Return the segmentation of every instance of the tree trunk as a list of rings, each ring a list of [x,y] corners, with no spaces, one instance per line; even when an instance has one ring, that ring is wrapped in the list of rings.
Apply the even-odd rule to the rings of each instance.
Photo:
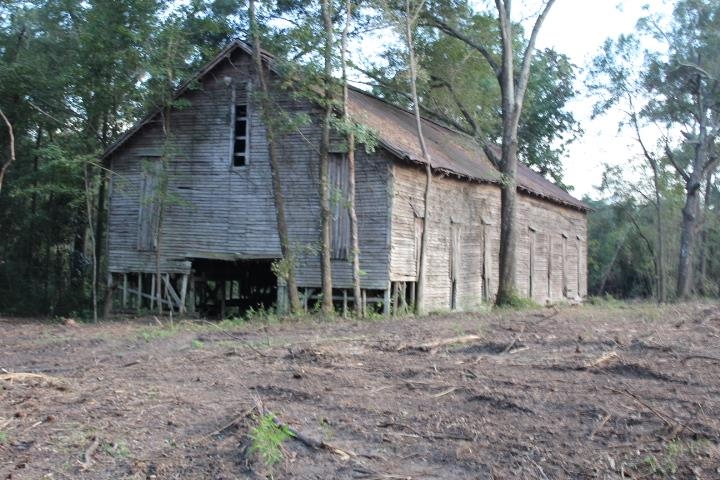
[[[257,27],[257,22],[255,10],[255,0],[250,0],[249,5],[250,25],[253,42],[253,55],[261,89],[261,102],[262,117],[266,128],[274,199],[277,211],[276,218],[283,259],[286,263],[286,276],[291,312],[295,314],[299,313],[302,307],[298,293],[295,273],[294,256],[290,243],[285,204],[279,168],[279,158],[275,127],[270,114],[272,107],[269,100],[269,89],[261,55],[261,42]]]
[[[693,263],[696,238],[697,221],[700,203],[699,186],[695,176],[695,171],[686,185],[686,199],[682,214],[683,222],[682,220],[681,238],[678,267],[677,290],[678,298],[685,299],[689,298],[692,293],[693,281]]]
[[[334,310],[332,296],[331,237],[332,218],[330,204],[329,179],[329,159],[330,137],[332,114],[332,56],[333,40],[332,7],[330,0],[322,0],[322,13],[324,25],[325,40],[324,53],[324,112],[320,153],[320,196],[321,218],[321,266],[322,288],[322,312],[326,315],[332,315]]]
[[[419,99],[417,91],[417,67],[414,48],[413,32],[412,32],[415,14],[411,13],[410,0],[406,0],[405,25],[405,37],[409,63],[411,92],[416,129],[426,170],[426,183],[424,193],[424,215],[423,228],[421,236],[419,263],[417,275],[416,302],[415,311],[418,316],[426,313],[425,302],[425,293],[427,262],[427,250],[429,242],[430,213],[429,201],[432,179],[432,168],[431,159],[423,133],[420,111]]]
[[[657,240],[657,259],[656,263],[657,267],[656,275],[657,293],[657,299],[658,303],[664,303],[667,299],[666,287],[665,283],[666,275],[666,271],[664,254],[665,248],[665,234],[662,213],[662,196],[660,192],[660,183],[658,166],[654,159],[651,163],[651,167],[653,171],[653,179],[655,198],[656,228]]]
[[[361,281],[360,276],[360,254],[358,230],[356,207],[356,175],[354,126],[349,111],[349,89],[347,75],[347,43],[352,17],[352,0],[346,0],[346,21],[342,36],[341,47],[342,74],[343,80],[343,114],[347,132],[346,138],[347,146],[349,185],[349,209],[351,254],[353,286],[354,310],[356,318],[362,317]]]
[[[707,287],[707,253],[709,249],[709,232],[708,219],[710,212],[710,208],[711,194],[713,186],[713,172],[709,172],[706,179],[703,207],[702,222],[702,231],[700,241],[700,246],[698,262],[699,273],[698,286],[698,291],[703,295],[708,294]]]
[[[16,160],[15,145],[13,127],[11,123],[5,115],[3,111],[0,108],[0,116],[3,120],[6,126],[8,131],[9,141],[9,159],[0,165],[0,195],[2,192],[2,188],[5,174],[10,165]]]

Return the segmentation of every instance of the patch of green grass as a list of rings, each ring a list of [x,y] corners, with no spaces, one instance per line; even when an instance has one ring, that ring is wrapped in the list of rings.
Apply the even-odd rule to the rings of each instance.
[[[505,300],[502,304],[495,306],[499,309],[510,310],[523,310],[534,309],[541,308],[539,304],[530,298],[528,298],[518,294],[510,294]]]
[[[130,455],[130,451],[127,445],[123,440],[118,442],[112,443],[104,442],[101,446],[101,450],[106,454],[113,457],[118,458],[125,458]]]
[[[586,302],[589,305],[614,309],[615,308],[624,308],[627,306],[625,302],[616,298],[610,294],[606,294],[603,296],[592,296],[587,299]]]
[[[201,349],[204,347],[204,343],[200,340],[198,339],[194,339],[191,343],[191,347],[194,349]]]
[[[167,338],[173,336],[179,332],[179,328],[176,326],[159,326],[155,327],[147,327],[142,329],[137,332],[137,337],[148,342],[159,339]]]
[[[4,444],[7,442],[8,436],[7,432],[0,430],[0,445]]]
[[[258,424],[250,430],[250,434],[251,442],[250,453],[256,454],[267,468],[271,469],[283,459],[282,443],[292,437],[292,434],[287,427],[279,425],[275,422],[275,417],[271,414],[266,414],[259,418]]]

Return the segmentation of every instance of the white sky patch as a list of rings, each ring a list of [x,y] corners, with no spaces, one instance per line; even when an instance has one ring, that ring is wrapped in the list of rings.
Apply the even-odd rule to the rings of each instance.
[[[602,180],[603,164],[623,165],[641,153],[632,133],[628,128],[618,133],[618,124],[624,118],[620,111],[611,111],[596,119],[591,118],[594,99],[587,96],[584,81],[587,69],[607,38],[616,38],[621,34],[633,33],[638,19],[650,13],[671,14],[672,4],[663,0],[627,0],[620,2],[609,0],[557,0],[546,19],[538,38],[538,48],[552,47],[567,55],[578,68],[577,88],[582,94],[568,106],[586,133],[569,147],[563,162],[565,169],[565,182],[575,187],[573,195],[581,198],[585,194],[598,198],[597,188]],[[653,145],[658,133],[649,132],[649,143]],[[648,4],[648,11],[642,8]]]

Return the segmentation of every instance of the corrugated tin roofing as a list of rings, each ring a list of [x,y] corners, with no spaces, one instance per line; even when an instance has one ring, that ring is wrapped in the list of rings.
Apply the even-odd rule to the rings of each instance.
[[[376,133],[382,146],[401,159],[425,164],[418,139],[414,115],[358,89],[352,88],[349,93],[350,110],[355,120],[366,125]],[[429,120],[423,118],[422,126],[433,169],[439,172],[456,175],[481,182],[500,183],[501,175],[478,144],[469,136],[451,129]],[[519,163],[517,173],[518,190],[584,211],[591,209],[587,205],[523,164]],[[223,59],[231,55],[236,49],[240,49],[251,55],[252,50],[246,43],[236,40],[226,47],[191,79],[183,84],[175,95],[182,95],[190,83],[198,80],[214,69]],[[157,111],[145,117],[123,135],[101,155],[102,159],[108,157],[157,114]],[[271,61],[273,57],[262,51],[264,60]]]

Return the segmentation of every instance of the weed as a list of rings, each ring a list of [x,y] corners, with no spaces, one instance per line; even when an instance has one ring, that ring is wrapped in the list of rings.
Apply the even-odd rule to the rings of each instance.
[[[2,445],[7,442],[8,435],[7,432],[0,430],[0,445]]]
[[[191,343],[191,347],[194,349],[201,349],[204,347],[204,343],[200,340],[198,339],[194,339]]]
[[[495,308],[514,310],[523,310],[539,308],[541,306],[530,298],[525,297],[518,294],[510,294],[506,299],[504,303]]]
[[[106,442],[102,444],[101,449],[104,453],[110,456],[117,458],[125,458],[130,455],[130,451],[127,445],[124,441],[120,441],[113,443],[108,443]]]
[[[616,298],[610,294],[606,294],[603,296],[592,296],[587,299],[587,304],[595,306],[599,306],[607,308],[624,308],[626,305],[626,303]]]
[[[138,331],[137,336],[147,342],[158,339],[168,338],[176,334],[179,330],[177,326],[165,326],[161,327],[149,327],[142,329]]]
[[[276,424],[275,417],[271,414],[267,414],[260,417],[257,425],[251,429],[250,434],[251,442],[250,453],[257,454],[266,467],[270,469],[283,459],[282,443],[293,436],[287,427]]]

